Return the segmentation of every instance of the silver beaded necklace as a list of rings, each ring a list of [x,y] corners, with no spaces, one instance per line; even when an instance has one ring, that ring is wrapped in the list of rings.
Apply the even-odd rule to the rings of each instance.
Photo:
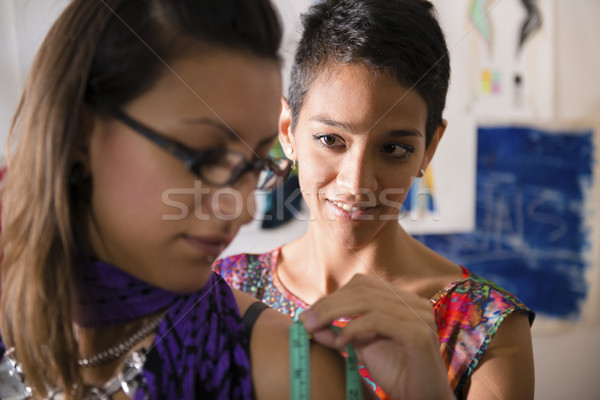
[[[110,400],[113,395],[121,390],[131,399],[139,387],[143,392],[143,398],[147,400],[148,396],[146,384],[143,374],[143,366],[146,360],[147,349],[143,348],[133,352],[127,356],[121,369],[116,375],[101,387],[87,386],[83,387],[83,400]],[[32,389],[25,383],[25,378],[19,365],[13,357],[14,350],[9,349],[0,362],[0,398],[10,400],[30,400],[32,395]],[[64,400],[64,394],[62,390],[51,390],[43,400]]]
[[[129,337],[120,343],[106,350],[88,357],[78,359],[78,365],[84,367],[95,367],[112,361],[120,357],[156,329],[164,317],[163,313],[153,320],[147,325],[138,330]]]
[[[85,386],[84,391],[84,400],[109,400],[113,394],[121,390],[131,398],[139,386],[145,389],[145,383],[141,372],[146,359],[146,348],[134,352],[127,357],[120,372],[101,387]],[[0,361],[0,399],[30,399],[32,392],[25,382],[25,378],[18,363],[13,357],[15,349],[9,348]],[[122,342],[102,352],[86,358],[79,359],[77,364],[83,367],[94,367],[115,360],[124,354],[155,330],[165,315],[161,314]],[[49,394],[45,399],[56,399],[63,398],[61,390]]]

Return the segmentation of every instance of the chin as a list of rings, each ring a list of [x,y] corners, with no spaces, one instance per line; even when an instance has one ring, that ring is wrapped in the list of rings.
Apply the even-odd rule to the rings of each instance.
[[[155,280],[154,285],[168,291],[183,294],[187,294],[196,292],[202,289],[207,283],[212,273],[212,263],[205,262],[206,265],[201,266],[197,266],[192,270],[185,268],[183,268],[178,271],[170,269],[168,276],[159,277]]]
[[[357,231],[353,230],[349,231],[344,230],[346,231],[337,232],[332,235],[335,239],[335,243],[339,243],[344,247],[350,249],[355,249],[357,250],[367,245],[374,240],[374,235],[363,231]]]

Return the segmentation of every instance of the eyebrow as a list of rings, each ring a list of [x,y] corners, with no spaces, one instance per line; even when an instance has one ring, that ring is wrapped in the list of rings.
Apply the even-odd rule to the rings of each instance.
[[[314,121],[329,126],[351,132],[353,131],[352,127],[348,124],[339,121],[333,120],[326,118],[317,116],[310,118],[310,121]],[[388,132],[387,131],[387,135],[393,137],[406,137],[411,136],[424,137],[423,133],[417,129],[395,129]]]
[[[314,116],[316,117],[312,117],[308,120],[313,121],[333,127],[341,129],[348,131],[352,131],[352,128],[348,124],[341,122],[318,116]]]
[[[209,118],[200,118],[196,119],[183,119],[184,123],[191,125],[198,124],[204,124],[209,125],[222,131],[226,133],[229,138],[236,141],[242,140],[240,136],[231,129],[225,125],[217,121],[215,121]],[[270,142],[274,141],[278,136],[277,130],[275,133],[268,137],[260,141],[256,147],[259,148]]]
[[[392,137],[403,137],[412,136],[423,137],[424,135],[419,130],[415,129],[404,129],[402,130],[393,130],[388,132],[388,135]]]
[[[209,118],[195,118],[191,119],[186,117],[183,122],[188,125],[194,125],[198,124],[209,125],[225,133],[230,139],[235,140],[240,140],[240,136],[227,126],[220,122],[213,120]]]

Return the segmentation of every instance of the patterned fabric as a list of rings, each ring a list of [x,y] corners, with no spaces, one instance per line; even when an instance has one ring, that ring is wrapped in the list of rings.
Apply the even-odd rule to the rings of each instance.
[[[502,321],[513,312],[519,310],[527,313],[532,324],[535,314],[515,297],[495,284],[468,271],[465,267],[461,267],[463,272],[462,279],[450,284],[431,299],[434,304],[434,311],[437,324],[441,356],[448,368],[448,381],[457,395],[461,395],[462,386],[479,362]],[[293,318],[310,306],[286,290],[278,278],[276,271],[280,247],[270,252],[262,254],[242,254],[219,260],[215,263],[214,270],[222,276],[232,287],[251,294],[270,306]],[[381,399],[390,398],[370,378],[365,368],[361,366],[360,373],[372,386]],[[346,322],[337,320],[336,325],[344,326]]]
[[[105,277],[97,293],[101,301],[111,283],[119,282],[113,286],[114,292],[110,302],[99,301],[94,308],[98,313],[98,320],[85,320],[91,326],[106,325],[107,310],[101,310],[104,306],[112,308],[116,316],[124,313],[119,308],[127,308],[132,296],[151,294],[147,299],[154,299],[156,305],[168,300],[170,305],[158,328],[152,347],[145,362],[142,373],[146,381],[146,388],[139,388],[132,397],[137,400],[148,399],[215,399],[222,400],[254,398],[250,369],[248,333],[244,329],[235,298],[230,288],[221,277],[213,273],[204,288],[197,292],[187,295],[173,295],[139,281],[106,263]],[[127,291],[128,284],[122,285],[124,279],[139,290]],[[152,308],[139,306],[136,312],[143,313]],[[0,337],[0,349],[5,349]]]
[[[182,297],[171,306],[155,337],[155,346],[143,368],[151,399],[253,399],[252,378],[250,374],[250,358],[248,352],[248,342],[234,296],[227,284],[218,275],[213,274],[205,287],[199,292]],[[134,399],[142,400],[142,391],[138,390]]]
[[[227,284],[218,275],[213,274],[208,283],[200,292],[180,297],[169,309],[156,334],[153,348],[144,367],[144,374],[150,394],[149,399],[210,399],[221,400],[254,398],[250,367],[248,338],[244,329],[234,296]],[[143,400],[143,392],[139,389],[133,399]]]
[[[82,326],[93,328],[103,327],[109,325],[122,324],[135,319],[153,314],[165,309],[177,299],[180,295],[150,285],[130,275],[124,271],[100,260],[92,260],[80,269],[80,277],[78,303],[75,307],[76,323]]]

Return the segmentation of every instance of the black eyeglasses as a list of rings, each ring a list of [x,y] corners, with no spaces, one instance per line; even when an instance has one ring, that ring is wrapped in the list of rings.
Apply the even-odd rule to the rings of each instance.
[[[195,174],[203,181],[212,186],[222,187],[231,185],[239,179],[246,173],[250,172],[259,173],[257,189],[262,190],[272,190],[288,176],[294,163],[286,158],[273,158],[269,157],[252,160],[248,160],[243,153],[234,150],[219,148],[205,150],[196,152],[177,142],[163,136],[148,128],[119,110],[109,109],[110,114],[166,151],[183,162],[186,168]]]

